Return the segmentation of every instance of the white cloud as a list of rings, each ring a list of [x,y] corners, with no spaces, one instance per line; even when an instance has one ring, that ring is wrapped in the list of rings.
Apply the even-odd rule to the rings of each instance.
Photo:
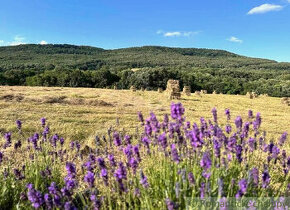
[[[158,29],[157,34],[161,34],[165,37],[181,37],[179,36],[187,37],[198,34],[199,33],[201,32],[199,31],[179,31],[165,32],[161,30],[159,30]]]
[[[48,44],[47,41],[43,40],[38,44],[44,45]]]
[[[4,40],[0,40],[0,46],[4,45]]]
[[[279,5],[271,4],[263,4],[257,7],[252,8],[247,14],[250,15],[257,14],[261,14],[266,13],[272,11],[279,11],[283,9],[283,6]],[[290,3],[290,0],[288,0],[289,1]]]
[[[233,36],[228,39],[227,40],[231,42],[241,43],[244,41],[236,37]]]
[[[17,35],[13,38],[15,39],[11,42],[8,42],[9,45],[14,46],[22,44],[27,44],[23,41],[27,38]]]
[[[181,36],[182,34],[183,33],[177,31],[175,32],[167,32],[163,34],[165,35],[163,36],[168,37]]]

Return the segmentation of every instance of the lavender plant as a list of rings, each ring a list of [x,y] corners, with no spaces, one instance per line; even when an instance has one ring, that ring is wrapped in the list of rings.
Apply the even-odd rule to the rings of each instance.
[[[32,135],[21,130],[26,125],[19,120],[16,121],[17,133],[6,132],[0,144],[0,207],[7,209],[12,208],[25,209],[29,208],[40,209],[151,209],[183,209],[187,207],[189,201],[195,198],[217,197],[222,200],[232,197],[239,199],[243,197],[287,197],[290,193],[289,177],[290,163],[289,151],[287,151],[287,132],[283,133],[277,142],[266,140],[265,133],[260,131],[262,120],[260,112],[255,115],[250,109],[247,120],[237,116],[231,124],[231,114],[229,108],[224,111],[227,126],[222,126],[218,118],[218,112],[217,108],[212,109],[213,119],[206,120],[202,117],[199,124],[186,121],[185,110],[181,103],[172,103],[170,117],[166,114],[163,120],[159,121],[153,112],[146,120],[141,112],[137,113],[143,133],[130,135],[117,129],[108,131],[107,137],[97,138],[95,148],[91,148],[87,155],[82,152],[83,145],[76,141],[69,142],[56,133],[52,134],[45,118],[40,119],[39,132]],[[113,144],[105,139],[112,139]]]

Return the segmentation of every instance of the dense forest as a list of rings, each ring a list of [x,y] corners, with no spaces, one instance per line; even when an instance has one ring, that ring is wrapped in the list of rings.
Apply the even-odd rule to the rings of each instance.
[[[63,45],[40,45],[31,44],[27,45],[0,47],[0,85],[56,86],[79,87],[95,87],[100,88],[117,86],[118,88],[126,89],[133,85],[139,88],[157,89],[159,87],[165,88],[168,79],[180,79],[181,86],[190,84],[192,91],[203,89],[207,90],[211,92],[215,90],[220,93],[229,94],[244,94],[250,91],[254,91],[260,94],[266,93],[272,96],[280,97],[285,96],[290,96],[290,63],[279,63],[272,60],[251,58],[220,50],[201,49],[191,48],[175,48],[152,46],[130,48],[111,50],[106,50],[99,48],[85,46]]]

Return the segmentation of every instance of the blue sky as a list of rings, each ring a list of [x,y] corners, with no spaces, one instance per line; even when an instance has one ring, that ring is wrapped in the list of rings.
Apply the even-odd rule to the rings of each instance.
[[[87,45],[111,49],[134,46],[157,45],[179,47],[190,47],[222,49],[248,56],[273,59],[279,61],[290,61],[290,0],[178,0],[148,0],[144,1],[122,0],[15,0],[2,0],[0,8],[0,45],[15,45],[23,43],[64,43],[80,45]]]

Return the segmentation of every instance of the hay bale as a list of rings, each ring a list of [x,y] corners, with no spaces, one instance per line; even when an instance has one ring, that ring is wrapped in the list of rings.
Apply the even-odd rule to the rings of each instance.
[[[158,90],[158,93],[162,93],[163,91],[163,89],[162,88],[158,88],[157,92]]]
[[[177,80],[168,80],[167,82],[167,86],[166,91],[172,91],[174,89],[179,92],[180,90],[179,81]]]
[[[217,94],[216,89],[215,91],[214,89],[213,94]]]
[[[181,93],[176,91],[177,90],[172,90],[174,91],[171,91],[169,95],[169,99],[172,99],[170,100],[175,99],[179,100],[181,96]]]
[[[258,94],[255,92],[250,93],[252,94],[253,98],[258,98]]]
[[[288,97],[284,97],[281,99],[281,103],[287,105],[289,105],[290,101],[290,99]]]
[[[247,92],[246,97],[251,98],[249,99],[253,99],[254,98],[251,92]]]
[[[188,96],[190,96],[191,95],[191,91],[190,86],[184,86],[183,91],[184,94]]]
[[[145,91],[144,87],[141,87],[140,91],[141,89],[141,91]]]
[[[201,94],[207,94],[207,90],[201,90],[201,92],[200,90]]]
[[[201,94],[201,92],[199,91],[195,91],[195,95],[200,96]]]
[[[131,86],[130,89],[132,92],[136,92],[136,87],[135,86]]]
[[[169,99],[180,99],[181,95],[180,91],[179,82],[178,80],[168,80],[167,82],[167,86],[166,91],[169,96]]]

